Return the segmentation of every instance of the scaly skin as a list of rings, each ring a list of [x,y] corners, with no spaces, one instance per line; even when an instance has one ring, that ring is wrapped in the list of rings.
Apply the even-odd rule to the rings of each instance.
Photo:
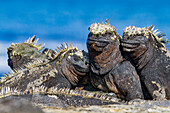
[[[122,47],[124,52],[129,55],[130,58],[132,59],[136,66],[136,68],[138,72],[139,73],[143,88],[146,100],[147,99],[155,99],[157,100],[170,99],[170,53],[167,49],[164,44],[165,41],[160,38],[166,34],[159,34],[159,32],[155,32],[158,30],[153,31],[154,27],[152,25],[148,28],[139,28],[134,26],[130,26],[125,29],[124,28],[123,38],[121,42]]]
[[[143,98],[143,93],[142,91],[140,82],[139,77],[135,69],[129,61],[125,60],[122,55],[120,50],[119,43],[119,39],[121,38],[116,32],[115,28],[109,24],[107,20],[106,19],[106,24],[95,24],[97,23],[92,24],[89,28],[90,32],[88,36],[87,43],[87,47],[89,52],[89,56],[90,68],[91,69],[90,73],[91,81],[94,87],[98,88],[104,91],[111,91],[115,93],[121,98],[126,100],[130,100],[138,98]]]
[[[43,64],[39,64],[39,62],[37,62],[33,65],[36,65],[31,67],[27,67],[24,69],[19,70],[16,72],[10,74],[12,75],[6,75],[6,77],[1,80],[1,82],[0,87],[2,92],[1,95],[3,95],[3,89],[5,88],[9,89],[4,93],[9,93],[14,92],[19,93],[26,94],[38,91],[40,92],[43,91],[48,92],[49,89],[54,87],[59,88],[72,88],[78,85],[79,81],[84,77],[87,76],[88,71],[89,69],[88,64],[86,58],[87,53],[83,51],[79,50],[75,47],[71,46],[69,48],[67,44],[61,46],[59,51],[54,57],[51,61],[48,62]]]
[[[13,43],[7,50],[8,56],[8,64],[11,68],[13,70],[17,72],[18,70],[27,68],[31,67],[30,68],[33,66],[37,66],[34,64],[44,64],[48,62],[53,59],[52,58],[56,53],[56,52],[50,49],[49,51],[47,48],[45,48],[42,53],[41,50],[45,47],[41,44],[37,45],[38,39],[36,41],[35,38],[37,37],[33,36],[34,37],[30,38],[26,41],[22,43],[16,44]]]

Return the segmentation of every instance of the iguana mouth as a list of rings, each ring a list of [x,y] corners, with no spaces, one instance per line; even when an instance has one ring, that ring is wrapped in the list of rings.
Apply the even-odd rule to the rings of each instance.
[[[95,43],[99,46],[102,45],[100,46],[105,46],[111,42],[110,40],[104,39],[90,39],[89,37],[88,42],[90,44]]]

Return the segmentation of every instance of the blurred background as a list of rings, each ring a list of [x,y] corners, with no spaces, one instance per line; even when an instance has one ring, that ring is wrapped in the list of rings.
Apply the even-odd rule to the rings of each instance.
[[[12,43],[21,43],[34,35],[40,38],[39,43],[46,43],[45,47],[54,49],[62,43],[66,42],[70,43],[71,42],[79,48],[87,51],[86,44],[86,40],[89,32],[88,30],[88,26],[95,22],[99,23],[103,22],[107,19],[109,19],[109,23],[116,28],[118,33],[122,35],[123,31],[125,27],[130,25],[139,27],[143,27],[153,25],[162,32],[166,33],[169,41],[170,39],[170,1],[166,0],[104,0],[0,0],[0,75],[11,71],[7,64],[7,49]],[[167,44],[168,49],[170,49],[169,45]]]

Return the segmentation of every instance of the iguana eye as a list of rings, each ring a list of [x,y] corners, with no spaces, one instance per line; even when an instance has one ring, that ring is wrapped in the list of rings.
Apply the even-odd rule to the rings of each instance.
[[[15,55],[12,60],[14,61],[12,62],[18,62],[21,58],[21,56],[19,55]]]
[[[75,61],[78,61],[82,59],[78,56],[76,55],[75,55],[73,57]]]

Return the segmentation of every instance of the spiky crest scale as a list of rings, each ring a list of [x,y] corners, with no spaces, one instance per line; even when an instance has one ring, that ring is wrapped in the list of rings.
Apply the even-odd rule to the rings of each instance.
[[[23,69],[23,68],[19,66],[19,69],[18,70],[14,69],[13,68],[12,72],[8,72],[8,75],[7,73],[3,74],[3,77],[0,77],[0,83],[5,81],[12,77],[13,76],[14,76],[21,73],[26,70],[28,70],[34,67],[38,66],[48,63],[48,61],[45,62],[47,63],[44,63],[44,61],[40,59],[36,59],[35,61],[31,63],[29,62],[26,64],[24,64],[25,69]]]
[[[38,49],[36,50],[41,51],[44,47],[45,44],[41,44],[37,45],[37,43],[39,39],[38,37],[37,40],[35,40],[36,36],[35,35],[31,38],[30,38],[23,43],[19,44],[15,43],[17,44],[12,43],[10,47],[6,49],[9,51],[11,50],[15,50],[18,46],[26,44],[32,47]],[[13,55],[21,55],[21,53],[17,53],[16,51],[13,51]],[[32,55],[31,57],[33,57]]]
[[[16,74],[22,73],[22,71],[26,70],[26,69],[21,69],[17,71],[15,69],[14,70],[12,70],[12,72],[8,72],[8,74],[7,73],[4,74],[3,75],[2,77],[0,77],[0,83],[4,82],[4,81],[6,81],[11,78],[12,76],[15,76]],[[28,68],[27,68],[28,69]]]
[[[108,21],[109,21],[108,18],[105,22],[105,25],[102,21],[102,24],[98,23],[99,24],[95,23],[90,26],[89,25],[89,29],[90,33],[95,34],[95,35],[98,34],[113,33],[117,34],[116,33],[116,31],[115,27],[110,25]]]
[[[46,48],[45,48],[42,53],[47,55],[50,59],[53,59],[56,54],[57,54],[54,50]]]
[[[60,59],[59,57],[59,61],[56,62],[60,63],[62,59],[69,50],[78,50],[78,48],[73,46],[75,45],[70,43],[70,46],[66,43],[63,44],[62,43],[60,47],[58,46],[57,45],[57,49],[55,49],[57,53],[53,58],[53,60],[57,58],[58,58],[58,57],[61,53]]]
[[[45,44],[41,44],[37,45],[37,43],[39,39],[38,37],[37,40],[35,40],[36,36],[34,35],[31,39],[30,37],[27,41],[23,42],[26,43],[30,45],[31,45],[39,50],[39,51],[43,49]]]
[[[58,94],[59,95],[76,96],[79,96],[85,98],[93,98],[102,100],[106,101],[119,102],[123,102],[123,101],[115,97],[116,96],[108,93],[96,92],[91,92],[83,90],[72,90],[68,88],[59,88],[53,87],[48,90],[47,89],[46,87],[42,86],[33,88],[35,90],[27,92],[23,92],[15,88],[13,89],[9,87],[2,87],[0,90],[0,98],[5,97],[12,95],[24,95],[28,93],[29,94],[39,94],[54,95]]]

